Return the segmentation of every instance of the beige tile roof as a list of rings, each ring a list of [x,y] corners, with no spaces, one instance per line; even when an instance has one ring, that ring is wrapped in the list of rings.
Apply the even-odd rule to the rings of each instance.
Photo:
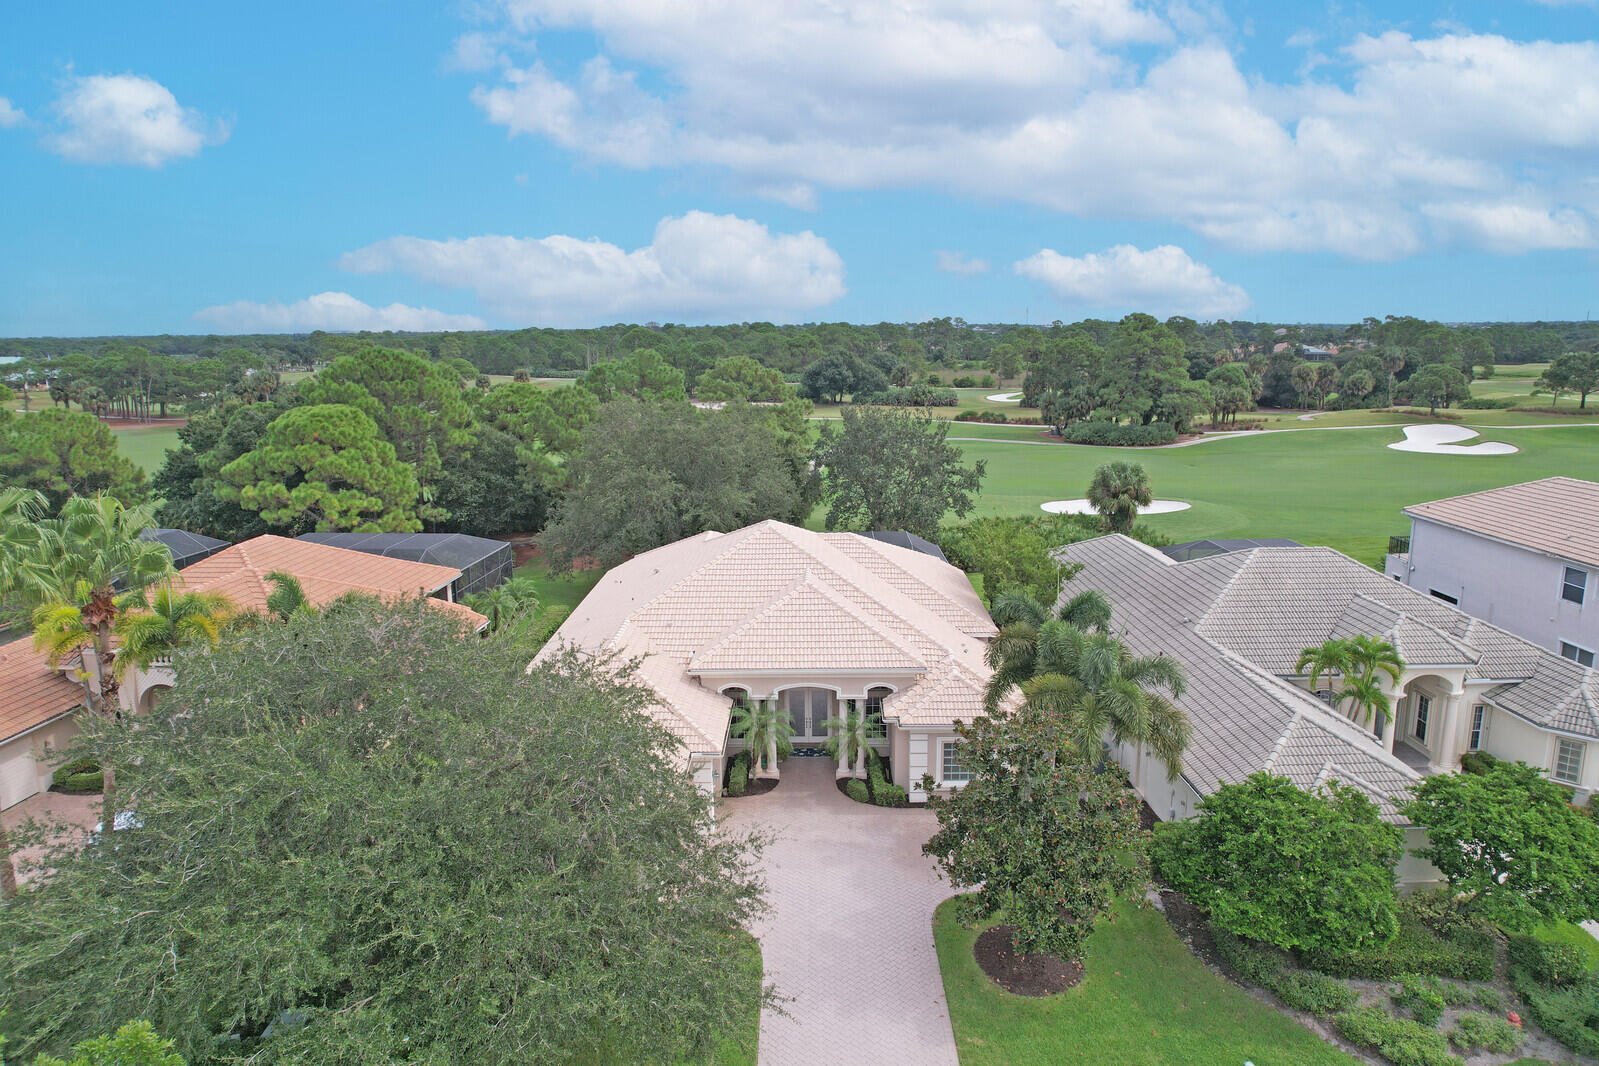
[[[51,667],[44,653],[34,650],[31,637],[24,637],[0,647],[0,707],[0,743],[64,714],[83,704],[86,698],[83,686]]]
[[[974,717],[988,673],[982,656],[994,628],[961,571],[917,552],[845,534],[823,534],[771,520],[728,533],[708,532],[644,553],[608,572],[563,624],[539,658],[563,645],[644,658],[643,676],[661,698],[652,712],[694,752],[721,752],[726,734],[731,701],[698,680],[698,673],[725,675],[736,670],[825,674],[878,672],[897,681],[898,691],[885,702],[885,717],[907,723],[948,725],[955,717]]]
[[[176,586],[188,591],[218,592],[229,597],[240,610],[263,609],[273,589],[266,579],[268,573],[281,570],[298,578],[309,601],[320,607],[350,592],[385,598],[424,596],[443,588],[460,576],[460,571],[449,567],[371,555],[363,552],[265,534],[236,544],[180,571]],[[435,599],[429,602],[477,628],[486,623],[484,617],[462,604]]]
[[[1599,567],[1599,483],[1568,477],[1558,476],[1405,507],[1406,514],[1522,546],[1562,558]]]

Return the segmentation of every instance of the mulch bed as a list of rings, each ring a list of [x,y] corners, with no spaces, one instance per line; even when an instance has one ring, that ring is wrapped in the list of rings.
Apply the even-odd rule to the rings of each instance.
[[[1168,889],[1160,889],[1161,910],[1173,931],[1195,955],[1213,968],[1218,969],[1232,977],[1238,976],[1219,957],[1211,935],[1208,917],[1182,894]]]
[[[780,780],[771,778],[753,778],[749,780],[745,791],[737,795],[724,793],[724,799],[735,800],[767,794],[778,787]]]
[[[908,798],[903,802],[888,804],[868,803],[868,805],[888,810],[903,809],[912,809],[919,806],[910,802]],[[853,797],[849,797],[846,787],[851,778],[841,778],[836,780],[836,787],[839,792],[854,801]]]
[[[1077,984],[1083,976],[1082,962],[1075,960],[1069,961],[1050,955],[1018,955],[1012,950],[1013,926],[999,925],[980,933],[974,945],[974,954],[979,965],[987,976],[1005,990],[1013,994],[1032,997],[1040,997],[1059,993]]]

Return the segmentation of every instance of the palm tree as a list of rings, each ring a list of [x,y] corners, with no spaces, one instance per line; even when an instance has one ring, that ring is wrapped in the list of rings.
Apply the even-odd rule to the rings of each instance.
[[[1357,722],[1374,721],[1374,728],[1380,734],[1391,716],[1391,702],[1379,675],[1386,674],[1392,683],[1398,684],[1405,666],[1395,646],[1389,640],[1358,634],[1344,640],[1346,681],[1339,695],[1339,702],[1350,701],[1350,717]]]
[[[1089,764],[1099,763],[1104,735],[1145,746],[1166,764],[1169,780],[1181,774],[1181,761],[1191,734],[1191,723],[1175,701],[1182,697],[1186,682],[1180,663],[1166,655],[1134,656],[1121,641],[1105,633],[1090,633],[1055,619],[1040,627],[1030,644],[1021,632],[1003,630],[988,649],[988,662],[995,670],[986,695],[990,714],[1013,685],[1019,687],[1028,709],[1040,710],[1063,725],[1067,753]]]
[[[120,643],[114,664],[115,676],[122,681],[131,667],[146,671],[155,660],[168,657],[180,647],[200,645],[215,648],[224,626],[235,613],[234,605],[227,597],[217,593],[195,592],[175,593],[168,581],[157,587],[153,601],[146,602],[142,592],[138,596],[137,609],[125,609],[112,628]]]
[[[503,584],[463,599],[464,604],[487,618],[489,633],[497,632],[520,617],[537,610],[539,606],[536,583],[529,577],[514,577]]]
[[[70,497],[62,506],[57,518],[38,523],[38,541],[21,565],[28,575],[20,591],[34,606],[35,646],[47,651],[54,666],[73,651],[92,647],[96,662],[95,685],[88,684],[89,672],[82,674],[91,710],[111,720],[118,717],[118,683],[111,667],[113,628],[127,598],[116,595],[116,583],[138,591],[175,573],[170,552],[161,542],[141,540],[138,534],[153,525],[151,505],[128,507],[113,497],[101,493],[90,497]],[[115,773],[108,761],[103,764],[103,810],[114,813]]]
[[[859,779],[866,779],[868,760],[876,757],[869,744],[871,724],[862,700],[848,700],[838,716],[829,719],[827,725],[831,734],[825,743],[825,751],[838,761],[837,777],[849,776]]]
[[[1113,532],[1126,533],[1134,526],[1140,507],[1148,506],[1152,501],[1152,492],[1147,472],[1140,464],[1122,461],[1101,465],[1095,472],[1087,492],[1087,500],[1101,515],[1105,528]]]
[[[792,734],[792,724],[787,714],[783,713],[775,700],[754,702],[742,701],[735,706],[729,734],[746,742],[746,748],[751,754],[751,771],[755,778],[780,778],[778,763],[790,751],[789,738]]]
[[[1058,643],[1062,628],[1073,628],[1086,632],[1107,633],[1111,617],[1111,605],[1098,590],[1086,590],[1063,604],[1053,618],[1047,607],[1026,593],[1010,592],[996,598],[991,615],[999,630],[987,651],[987,661],[994,670],[985,698],[986,709],[992,714],[1005,693],[1034,675],[1040,645]]]
[[[1335,692],[1334,701],[1336,703],[1336,692],[1333,688],[1333,674],[1346,678],[1350,675],[1350,652],[1348,642],[1339,638],[1329,638],[1317,647],[1304,649],[1295,664],[1295,673],[1306,675],[1311,692],[1316,692],[1322,675],[1328,675],[1329,690]]]
[[[265,580],[272,584],[273,590],[266,599],[266,610],[282,621],[287,621],[298,612],[315,613],[316,609],[307,596],[299,580],[293,575],[284,571],[275,570],[265,574]]]

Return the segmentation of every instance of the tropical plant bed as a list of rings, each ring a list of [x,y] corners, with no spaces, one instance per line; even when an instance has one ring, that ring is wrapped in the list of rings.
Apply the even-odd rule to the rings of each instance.
[[[780,782],[779,778],[751,778],[743,792],[735,793],[724,791],[724,798],[734,800],[763,795],[771,792],[777,788]]]
[[[908,810],[918,806],[911,803],[908,798],[903,800],[882,802],[873,800],[868,792],[867,798],[863,799],[856,795],[852,795],[849,787],[852,782],[858,782],[864,789],[867,784],[864,780],[846,777],[837,780],[836,785],[839,792],[854,801],[865,804],[890,809],[897,809]]]
[[[978,965],[991,980],[1012,994],[1037,997],[1056,994],[1076,985],[1082,978],[1084,970],[1081,960],[1065,960],[1049,954],[1022,955],[1015,952],[1013,946],[1014,926],[999,924],[978,934],[973,951]]]

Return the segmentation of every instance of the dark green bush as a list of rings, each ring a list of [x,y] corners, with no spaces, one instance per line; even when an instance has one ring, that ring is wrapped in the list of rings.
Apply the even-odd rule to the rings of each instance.
[[[1291,971],[1283,974],[1272,990],[1291,1008],[1307,1012],[1321,1018],[1328,1018],[1354,1007],[1359,1003],[1359,994],[1351,987],[1333,977],[1311,971]]]
[[[1448,1035],[1450,1041],[1459,1051],[1468,1052],[1478,1049],[1500,1054],[1507,1054],[1516,1050],[1524,1038],[1523,1031],[1502,1018],[1479,1013],[1464,1013],[1457,1019],[1456,1026]]]
[[[1460,402],[1457,406],[1463,409],[1476,410],[1486,410],[1509,409],[1514,407],[1517,401],[1509,398],[1497,398],[1476,397]]]
[[[742,794],[747,790],[749,777],[749,755],[747,751],[735,755],[731,761],[727,777],[726,790],[729,796],[737,796]]]
[[[856,395],[851,398],[854,404],[924,407],[943,406],[953,407],[958,405],[959,400],[956,392],[934,388],[929,385],[914,385],[904,388],[892,388],[886,391]]]
[[[1285,961],[1282,955],[1274,949],[1248,941],[1229,932],[1212,923],[1210,929],[1217,953],[1238,976],[1248,982],[1263,988],[1272,989],[1280,977],[1285,967]]]
[[[1000,424],[1006,424],[1009,420],[1005,412],[989,410],[967,410],[959,413],[955,416],[955,421]]]
[[[52,785],[71,792],[95,791],[100,790],[103,784],[102,768],[91,759],[84,758],[70,762],[52,772]]]
[[[1498,763],[1498,758],[1485,751],[1471,751],[1461,755],[1460,764],[1462,771],[1475,774],[1485,773]]]
[[[870,803],[871,799],[866,783],[858,779],[851,779],[846,782],[845,791],[849,797],[857,802],[865,804]]]
[[[1511,983],[1516,992],[1526,1001],[1531,1018],[1549,1035],[1571,1050],[1586,1055],[1599,1055],[1599,978],[1591,977],[1579,983],[1557,987],[1541,984],[1525,969],[1519,966],[1511,966]]]
[[[951,384],[956,388],[974,388],[978,386],[976,378],[970,375],[962,375],[954,378]]]
[[[1400,988],[1392,997],[1396,1004],[1408,1010],[1417,1021],[1429,1026],[1436,1026],[1446,1007],[1460,1005],[1469,1001],[1469,990],[1457,985],[1447,984],[1437,978],[1421,974],[1404,974],[1399,977]]]
[[[1571,985],[1589,975],[1588,959],[1578,949],[1569,944],[1544,942],[1528,935],[1517,935],[1510,938],[1509,954],[1512,965],[1523,970],[1538,983],[1551,986]]]
[[[1410,1020],[1395,1018],[1379,1006],[1356,1007],[1335,1017],[1334,1024],[1340,1034],[1352,1043],[1375,1050],[1397,1066],[1459,1066],[1460,1060],[1450,1053],[1446,1038],[1435,1030]]]
[[[908,798],[906,790],[891,783],[880,786],[877,790],[874,802],[879,806],[897,807],[906,805]]]
[[[1359,977],[1380,980],[1396,980],[1403,974],[1423,974],[1469,981],[1488,981],[1494,977],[1495,944],[1492,931],[1465,918],[1446,892],[1419,892],[1400,899],[1398,936],[1386,947],[1344,952],[1312,949],[1300,952],[1300,959],[1308,968],[1341,977]]]
[[[1170,443],[1178,437],[1173,426],[1164,422],[1153,422],[1146,425],[1128,425],[1107,421],[1081,421],[1066,426],[1062,435],[1067,442],[1100,446],[1150,446]]]

